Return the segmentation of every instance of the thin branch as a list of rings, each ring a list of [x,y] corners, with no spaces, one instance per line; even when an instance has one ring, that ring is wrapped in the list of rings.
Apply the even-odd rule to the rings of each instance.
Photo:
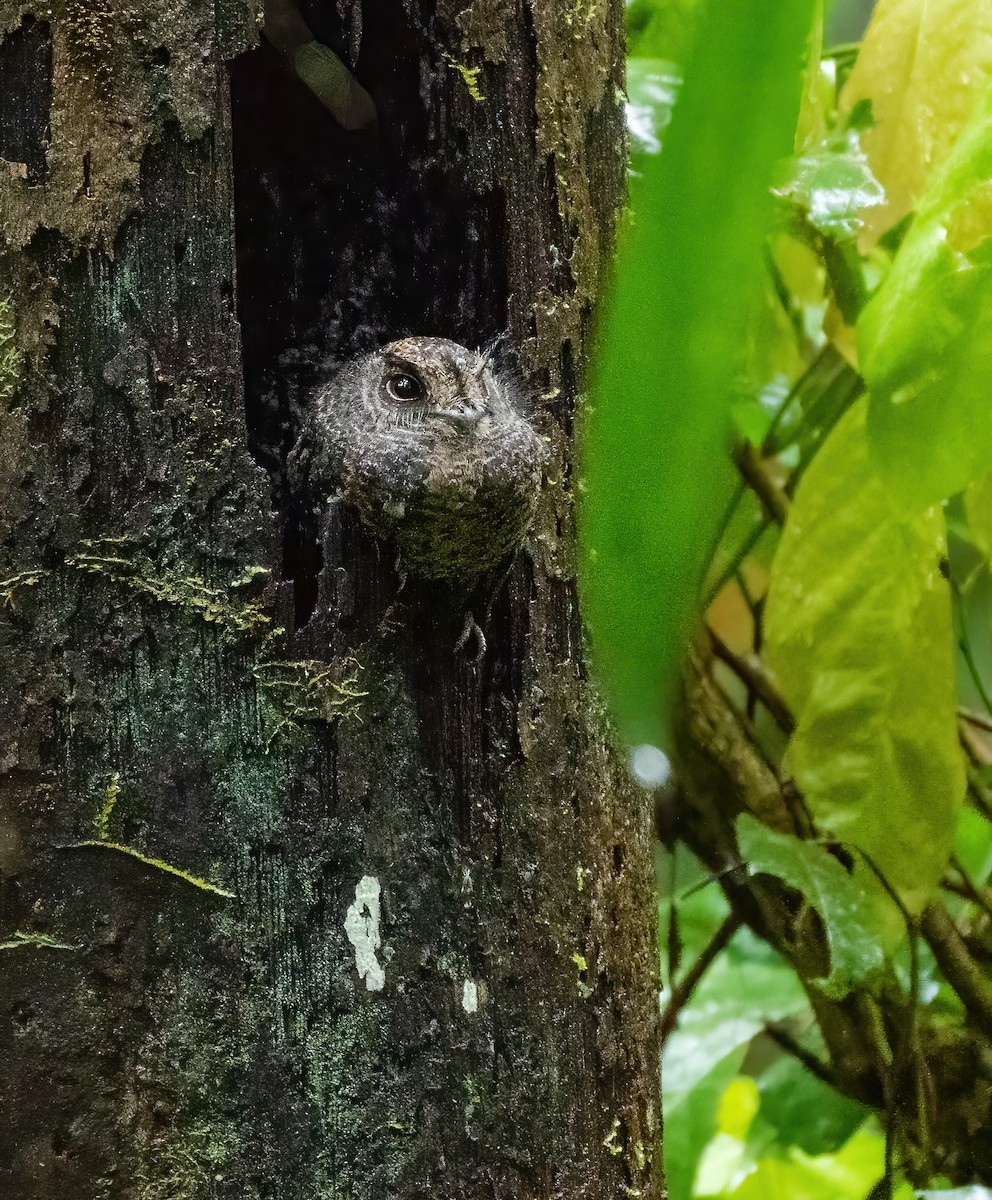
[[[792,232],[813,250],[823,263],[827,272],[829,287],[846,324],[854,325],[867,298],[868,293],[860,258],[856,249],[817,229],[798,205],[793,201],[790,213]]]
[[[743,918],[733,910],[724,920],[678,984],[673,986],[671,996],[661,1018],[661,1042],[662,1048],[677,1025],[679,1015],[708,969],[743,924]]]
[[[950,862],[955,871],[959,874],[961,882],[951,878],[945,878],[940,885],[945,889],[970,901],[982,910],[987,916],[992,917],[992,895],[987,888],[981,888],[973,882],[965,869],[956,856],[952,856]]]
[[[767,1022],[764,1027],[765,1033],[781,1048],[796,1059],[818,1079],[834,1089],[839,1089],[839,1082],[829,1067],[815,1055],[800,1044],[786,1029],[781,1023]]]
[[[795,730],[795,721],[786,703],[774,686],[759,660],[752,656],[745,658],[738,655],[730,649],[718,634],[708,627],[712,647],[715,657],[725,664],[757,697],[785,733],[790,734]]]
[[[753,627],[750,659],[760,667],[763,638],[763,627],[762,614],[763,600],[754,598],[749,589],[742,565],[735,575],[737,586],[747,608]],[[749,685],[747,700],[747,715],[750,721],[754,721],[758,704],[760,700],[754,688]]]
[[[986,1035],[992,1034],[992,982],[983,968],[973,959],[960,932],[944,908],[938,904],[932,904],[922,914],[921,931],[948,982],[960,998],[969,1014]]]
[[[771,521],[780,526],[784,525],[788,515],[790,502],[785,492],[770,476],[758,451],[749,442],[741,441],[734,449],[733,460],[743,479],[758,497],[766,514]]]
[[[958,645],[967,668],[977,691],[988,713],[992,716],[992,701],[986,688],[972,651],[969,628],[964,601],[964,591],[951,575],[949,580],[954,598],[959,602],[956,606],[958,624],[960,633]]]
[[[767,244],[764,253],[765,264],[775,295],[787,319],[790,323],[796,342],[797,349],[801,354],[806,350],[809,340],[805,330],[801,303],[797,303],[791,290],[785,281],[776,261]]]
[[[737,549],[730,561],[724,568],[714,583],[706,591],[702,607],[704,611],[710,606],[726,585],[736,574],[744,561],[770,527],[767,521],[755,525]]]
[[[979,757],[977,749],[973,743],[972,735],[966,727],[958,726],[959,741],[965,752],[965,763],[968,791],[976,807],[987,820],[992,821],[992,806],[989,799],[989,790],[980,772],[980,767],[986,765]]]
[[[865,1015],[880,1066],[885,1110],[885,1174],[881,1183],[883,1196],[891,1196],[891,1183],[899,1121],[901,1120],[900,1099],[903,1091],[902,1078],[907,1071],[916,1071],[918,1055],[919,969],[918,923],[908,911],[899,894],[872,857],[862,850],[861,855],[900,912],[908,932],[910,949],[910,975],[909,1004],[904,1028],[897,1030],[899,1041],[894,1046],[889,1037],[881,1008],[875,998],[865,992],[857,998],[858,1006]],[[916,1115],[918,1122],[926,1126],[926,1113],[918,1110]]]
[[[992,717],[977,712],[964,706],[958,706],[957,713],[959,719],[969,724],[988,732],[992,733]]]

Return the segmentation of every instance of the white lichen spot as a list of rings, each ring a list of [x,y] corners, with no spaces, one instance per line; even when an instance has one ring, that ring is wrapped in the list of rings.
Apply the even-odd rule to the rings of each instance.
[[[381,945],[380,926],[380,882],[374,877],[365,875],[356,886],[354,903],[349,906],[344,923],[345,930],[355,952],[355,964],[360,978],[364,978],[367,990],[376,991],[384,988],[385,978],[384,969],[376,954]]]
[[[462,1005],[466,1013],[472,1014],[478,1012],[479,997],[477,984],[472,979],[465,979],[463,986]]]

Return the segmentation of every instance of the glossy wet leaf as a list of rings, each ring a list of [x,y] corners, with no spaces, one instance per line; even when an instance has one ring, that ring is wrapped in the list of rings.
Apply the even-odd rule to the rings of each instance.
[[[852,130],[840,143],[824,145],[797,160],[790,192],[806,209],[811,224],[820,232],[843,238],[852,237],[862,228],[862,211],[881,205],[884,201],[885,194],[858,142],[858,134]]]
[[[690,627],[700,581],[734,479],[726,458],[730,430],[729,401],[746,345],[746,314],[762,278],[761,244],[769,217],[768,186],[776,160],[790,152],[798,107],[801,60],[814,0],[737,0],[732,4],[709,2],[701,15],[696,50],[686,62],[685,79],[661,155],[642,160],[631,187],[632,216],[623,233],[611,296],[605,314],[590,408],[583,421],[581,519],[583,601],[598,672],[630,741],[659,743],[664,739],[666,710]]]
[[[638,163],[641,154],[656,154],[660,152],[665,131],[670,123],[681,80],[676,67],[666,60],[650,58],[630,58],[627,64],[627,93],[626,116],[632,158]]]
[[[798,723],[783,766],[795,779],[821,833],[869,856],[910,909],[920,910],[936,886],[948,860],[966,782],[957,741],[950,589],[939,568],[945,552],[942,514],[935,510],[906,516],[879,477],[868,454],[864,399],[852,406],[832,431],[800,484],[773,566],[766,612],[766,658]]]
[[[830,953],[830,975],[823,983],[823,990],[834,996],[844,995],[854,983],[870,981],[884,966],[883,942],[887,939],[887,906],[877,886],[873,887],[863,874],[851,874],[825,847],[768,829],[748,814],[742,814],[736,823],[740,853],[752,875],[763,874],[773,875],[801,893],[821,917]]]
[[[987,472],[992,458],[992,423],[989,419],[989,380],[992,376],[992,93],[986,96],[943,166],[934,176],[884,283],[862,314],[858,328],[861,369],[871,393],[869,433],[880,466],[899,501],[918,510],[950,496]]]
[[[992,0],[878,0],[858,60],[847,82],[841,101],[849,111],[866,99],[872,100],[874,126],[863,135],[863,145],[875,174],[886,191],[887,203],[865,211],[865,222],[873,240],[910,211],[923,192],[932,169],[944,159],[971,114],[979,87],[992,71]]]

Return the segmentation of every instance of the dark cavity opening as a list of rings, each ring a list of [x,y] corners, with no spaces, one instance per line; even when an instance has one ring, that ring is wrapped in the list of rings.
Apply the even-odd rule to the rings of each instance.
[[[297,627],[307,622],[316,601],[322,549],[311,533],[303,534],[285,487],[285,464],[307,409],[339,363],[403,335],[443,335],[470,345],[483,345],[506,327],[506,288],[502,249],[505,216],[501,191],[472,191],[449,138],[427,111],[423,96],[426,42],[404,8],[388,0],[341,5],[334,0],[303,0],[299,10],[317,40],[334,50],[373,98],[378,115],[378,134],[345,131],[264,37],[261,46],[232,65],[235,198],[238,271],[237,304],[243,339],[247,428],[251,452],[272,476],[274,501],[285,517],[284,576],[295,581]],[[450,84],[441,73],[429,85],[441,94]]]
[[[50,138],[50,115],[52,96],[52,51],[49,25],[29,15],[23,19],[21,26],[0,43],[0,156],[10,162],[25,164],[27,183],[33,185],[43,183],[47,175],[47,154]]]

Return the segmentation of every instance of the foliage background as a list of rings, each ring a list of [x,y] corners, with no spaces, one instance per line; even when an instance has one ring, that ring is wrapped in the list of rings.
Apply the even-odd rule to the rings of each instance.
[[[992,687],[992,502],[987,385],[992,365],[992,107],[992,4],[880,0],[861,49],[844,43],[859,36],[871,5],[850,3],[810,12],[802,49],[781,5],[637,1],[628,6],[631,196],[583,446],[584,596],[599,671],[627,737],[660,745],[678,761],[678,784],[644,773],[659,802],[666,1159],[671,1197],[826,1197],[991,1196],[988,1079],[952,1066],[959,1053],[978,1063],[990,1055]],[[677,667],[702,610],[683,683]],[[782,922],[765,920],[769,879]],[[718,760],[718,775],[700,773],[701,759]]]

